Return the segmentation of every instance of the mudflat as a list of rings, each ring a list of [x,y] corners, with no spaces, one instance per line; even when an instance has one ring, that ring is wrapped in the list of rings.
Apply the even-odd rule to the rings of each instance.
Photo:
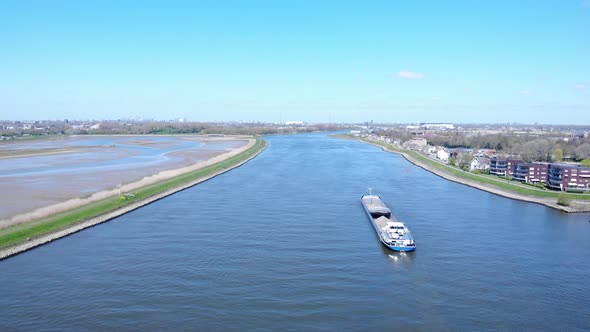
[[[148,177],[154,177],[163,172],[167,172],[167,176],[171,176],[170,171],[188,167],[201,163],[229,152],[245,149],[251,139],[244,137],[211,137],[187,136],[88,136],[66,137],[58,139],[0,144],[0,213],[0,228],[8,226],[20,221],[19,215],[74,199],[85,199],[107,190],[110,194],[115,191],[128,189],[130,185]]]

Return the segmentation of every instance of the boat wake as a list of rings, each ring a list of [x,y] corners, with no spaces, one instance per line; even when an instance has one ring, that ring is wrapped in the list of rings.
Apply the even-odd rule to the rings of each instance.
[[[396,261],[403,258],[405,256],[407,256],[406,252],[402,251],[400,252],[395,253],[397,254],[389,254],[388,256],[395,261]]]

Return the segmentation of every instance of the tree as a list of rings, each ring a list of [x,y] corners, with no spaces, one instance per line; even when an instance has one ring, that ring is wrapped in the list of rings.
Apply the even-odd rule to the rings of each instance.
[[[522,145],[520,153],[521,158],[526,161],[530,161],[534,160],[536,155],[535,151],[537,150],[537,145],[535,141],[529,141]]]
[[[590,157],[590,143],[583,143],[575,149],[575,153],[577,158],[580,159],[589,159]]]
[[[559,147],[557,147],[554,151],[554,157],[557,162],[559,162],[563,161],[563,150]]]
[[[456,164],[456,157],[450,157],[448,160],[448,164],[452,166],[455,166]]]
[[[550,154],[552,146],[550,142],[546,139],[535,139],[525,143],[522,149],[521,156],[525,161],[550,161]]]
[[[515,142],[511,147],[509,151],[509,153],[515,156],[521,156],[521,155],[523,151],[523,144],[519,142]]]
[[[551,157],[552,145],[547,139],[539,139],[538,141],[538,145],[537,156],[536,160],[549,162],[551,161]]]
[[[558,197],[557,202],[558,205],[566,206],[570,206],[572,203],[572,198],[568,195],[564,193],[560,193]]]
[[[473,155],[469,153],[463,153],[458,156],[458,166],[465,169],[466,168],[468,168],[470,164],[473,159]]]

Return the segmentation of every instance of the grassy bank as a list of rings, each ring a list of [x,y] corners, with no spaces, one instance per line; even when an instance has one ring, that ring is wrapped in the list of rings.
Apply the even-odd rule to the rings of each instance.
[[[398,148],[388,143],[376,141],[364,138],[354,138],[368,143],[380,146],[390,151],[404,154],[413,159],[420,164],[436,168],[440,170],[460,178],[488,186],[492,186],[515,193],[528,196],[546,198],[553,198],[566,197],[570,200],[590,200],[590,194],[584,194],[566,193],[548,190],[500,178],[496,176],[470,173],[448,165],[439,162],[431,159],[415,151]]]
[[[114,211],[118,209],[164,192],[190,182],[205,178],[212,175],[225,170],[230,169],[247,159],[258,153],[265,148],[267,143],[263,139],[257,138],[254,146],[239,154],[221,162],[150,185],[134,191],[132,195],[127,195],[123,197],[115,196],[80,207],[37,220],[10,227],[0,230],[0,249],[4,249],[31,239],[62,230],[95,217]]]

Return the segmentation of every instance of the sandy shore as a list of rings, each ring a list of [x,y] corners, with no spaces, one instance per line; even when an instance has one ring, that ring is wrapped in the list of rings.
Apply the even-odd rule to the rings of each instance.
[[[570,206],[557,205],[557,198],[543,197],[538,197],[525,195],[513,192],[497,187],[491,185],[487,185],[475,182],[468,179],[462,178],[435,167],[423,163],[406,153],[388,149],[382,146],[361,140],[357,140],[357,141],[373,145],[379,147],[384,151],[401,155],[411,163],[445,179],[462,184],[491,193],[508,198],[539,204],[565,212],[590,212],[590,202],[586,201],[574,200]]]
[[[200,136],[152,137],[127,136],[107,137],[94,136],[20,144],[15,144],[0,146],[0,151],[10,157],[0,160],[0,228],[14,224],[10,221],[25,221],[31,219],[21,215],[43,208],[47,211],[54,211],[53,207],[57,204],[80,198],[85,199],[95,196],[102,197],[104,191],[112,191],[122,186],[121,190],[125,191],[128,185],[147,177],[156,176],[161,172],[178,169],[200,163],[236,149],[244,148],[250,142],[245,137],[223,137],[209,138]],[[39,211],[32,219],[37,218],[44,211]],[[38,153],[29,154],[30,150]]]
[[[182,150],[170,154],[176,154],[179,158],[170,162],[159,163],[145,167],[127,167],[121,170],[99,171],[93,173],[47,175],[38,177],[34,176],[22,178],[17,177],[4,179],[2,187],[6,192],[10,192],[10,197],[3,198],[3,202],[8,204],[6,210],[23,209],[28,208],[23,212],[0,220],[0,229],[44,217],[104,199],[122,193],[130,192],[142,187],[211,165],[236,155],[248,149],[254,145],[256,140],[252,138],[246,140],[242,139],[245,144],[241,144],[238,148],[219,150],[214,146],[207,150]],[[95,189],[85,196],[80,194],[79,188],[91,184]],[[43,187],[49,187],[45,190],[33,190],[34,181],[45,181]],[[32,181],[32,185],[22,185]],[[45,184],[48,180],[51,186]],[[31,211],[31,206],[36,208]],[[120,183],[120,189],[116,186]]]
[[[199,179],[169,190],[103,215],[93,218],[64,230],[39,237],[13,247],[8,248],[0,251],[0,260],[4,259],[58,239],[110,220],[168,196],[208,180],[242,165],[254,158],[265,150],[267,146],[265,145],[261,150],[234,166],[212,174],[204,178]],[[157,182],[169,177],[188,172],[194,171],[227,159],[247,150],[256,144],[256,139],[249,139],[248,144],[241,148],[192,166],[167,172],[160,177],[150,179],[132,184],[138,188],[148,184]]]

